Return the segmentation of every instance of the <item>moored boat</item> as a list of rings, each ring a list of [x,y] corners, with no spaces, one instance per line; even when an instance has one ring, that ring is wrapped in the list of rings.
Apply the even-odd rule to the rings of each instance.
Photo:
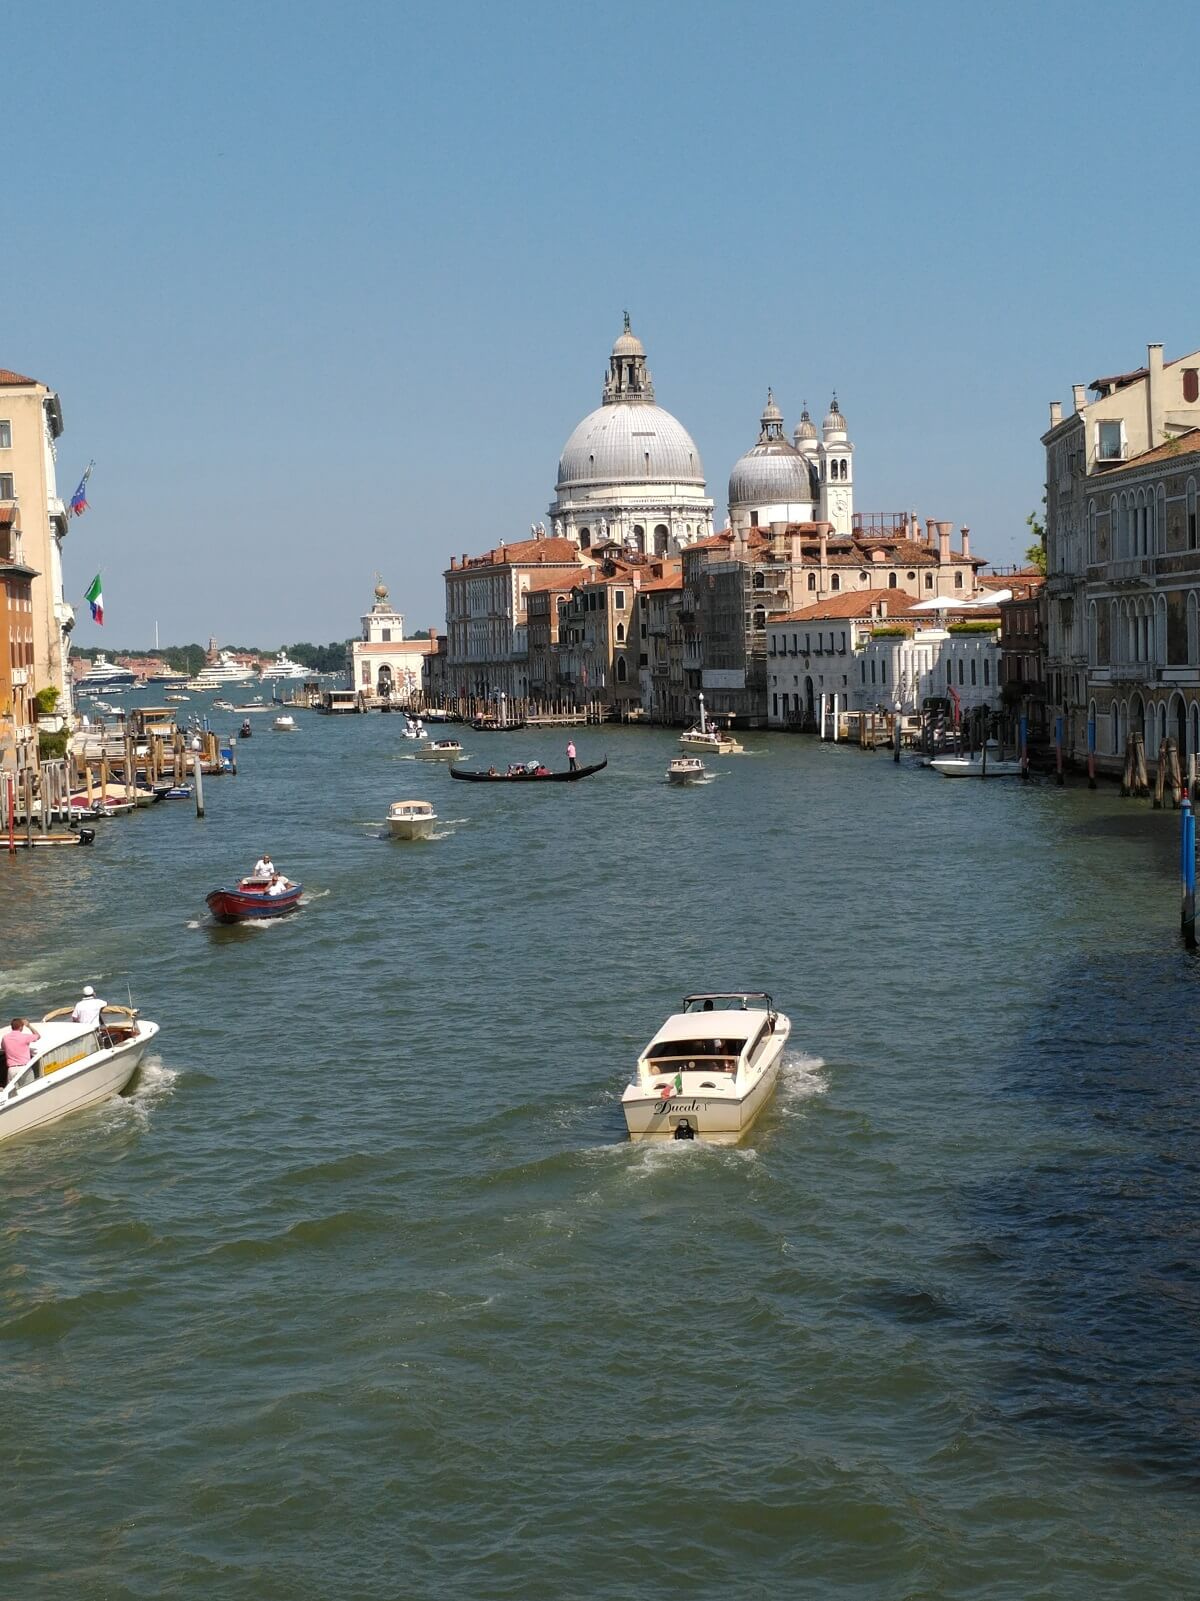
[[[388,826],[391,837],[409,840],[428,839],[432,834],[437,818],[431,803],[421,800],[399,800],[390,806],[388,816]]]
[[[775,1009],[770,996],[760,991],[688,995],[679,1012],[669,1017],[639,1056],[635,1077],[622,1094],[622,1106],[631,1140],[672,1137],[732,1145],[748,1131],[763,1109],[779,1078],[783,1051],[790,1034],[790,1020]]]
[[[978,778],[1012,776],[1019,776],[1022,770],[1020,760],[1002,759],[989,753],[977,753],[967,756],[959,755],[933,758],[927,765],[948,778],[959,777],[973,777]]]
[[[120,1094],[132,1080],[147,1044],[159,1031],[159,1024],[140,1019],[135,1009],[107,1005],[92,1025],[70,1021],[70,1007],[49,1012],[38,1026],[39,1038],[30,1064],[14,1070],[7,1087],[0,1091],[0,1140],[23,1133]]]
[[[582,779],[600,771],[608,765],[606,757],[598,763],[561,771],[553,771],[538,764],[529,764],[501,773],[493,767],[483,771],[451,766],[449,771],[452,778],[476,782],[522,783],[546,782],[571,782]]]
[[[426,743],[410,753],[414,759],[440,760],[453,762],[462,757],[464,753],[461,743],[450,738]]]
[[[235,889],[221,888],[211,891],[206,897],[206,904],[216,920],[225,923],[233,923],[245,920],[259,920],[278,917],[295,910],[299,902],[303,886],[297,882],[276,895],[269,894],[269,884],[263,879],[248,878],[240,881]]]
[[[667,780],[672,784],[681,786],[702,782],[707,776],[707,770],[699,757],[690,755],[672,757],[667,770]]]

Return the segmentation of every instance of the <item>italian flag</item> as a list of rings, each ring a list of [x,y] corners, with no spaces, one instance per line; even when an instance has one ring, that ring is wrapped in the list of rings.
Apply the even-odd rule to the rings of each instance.
[[[93,621],[103,626],[103,618],[104,606],[101,575],[98,573],[86,591],[86,598],[90,604]]]

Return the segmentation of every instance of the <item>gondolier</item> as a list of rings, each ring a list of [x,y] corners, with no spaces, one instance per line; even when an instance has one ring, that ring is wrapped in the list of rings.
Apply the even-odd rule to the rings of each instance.
[[[572,739],[567,743],[566,752],[569,764],[569,771],[577,771],[577,757],[576,748]]]

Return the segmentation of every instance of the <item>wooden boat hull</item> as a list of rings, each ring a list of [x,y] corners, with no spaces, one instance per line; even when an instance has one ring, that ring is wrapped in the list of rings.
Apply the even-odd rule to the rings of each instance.
[[[606,757],[601,762],[564,771],[540,773],[502,774],[451,766],[449,772],[451,777],[465,781],[522,784],[545,782],[574,782],[598,772],[608,766]]]
[[[280,917],[296,909],[304,886],[298,884],[286,892],[277,896],[269,896],[264,893],[237,889],[217,889],[206,895],[206,903],[215,920],[224,923],[232,923]]]

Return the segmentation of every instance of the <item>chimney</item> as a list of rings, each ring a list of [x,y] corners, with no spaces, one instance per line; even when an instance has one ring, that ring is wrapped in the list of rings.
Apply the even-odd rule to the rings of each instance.
[[[1147,360],[1148,372],[1147,397],[1148,448],[1153,448],[1163,442],[1164,426],[1163,345],[1150,343],[1147,348]]]
[[[961,544],[961,550],[964,558],[970,558],[970,528],[964,525],[960,528]]]
[[[881,619],[886,619],[888,612],[888,602],[886,600],[879,602],[879,615]]]
[[[1073,407],[1075,415],[1079,413],[1085,408],[1085,386],[1082,384],[1076,384],[1072,386],[1073,400]]]
[[[451,570],[457,570],[457,558],[452,555],[450,565]]]
[[[1050,418],[1050,427],[1053,428],[1060,424],[1062,420],[1062,409],[1061,402],[1057,401],[1052,401],[1049,406]]]
[[[938,522],[936,525],[938,533],[938,558],[939,564],[949,563],[950,558],[950,541],[952,526],[951,522]]]
[[[926,519],[926,526],[927,532],[926,543],[932,548],[935,544],[936,540],[935,531],[938,525],[934,519]]]
[[[825,577],[828,564],[828,523],[818,523],[819,561],[820,576],[819,580],[820,590],[823,594],[825,587]]]

